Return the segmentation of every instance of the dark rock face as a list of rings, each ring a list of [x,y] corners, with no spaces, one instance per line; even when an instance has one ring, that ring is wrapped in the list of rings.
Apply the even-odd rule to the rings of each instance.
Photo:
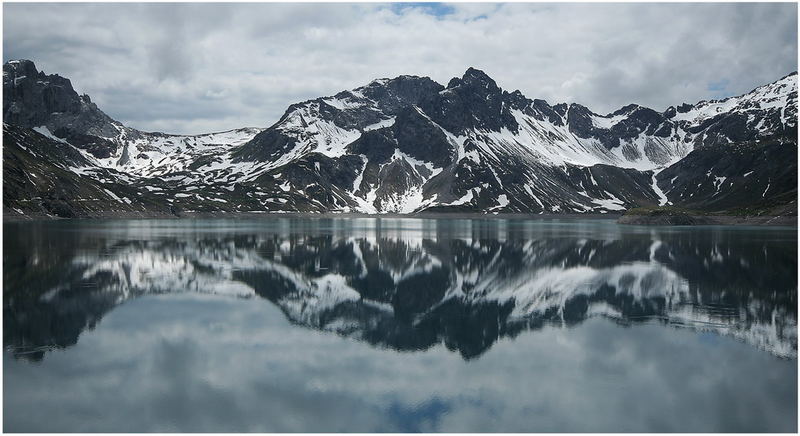
[[[87,96],[80,96],[75,92],[69,79],[56,75],[47,75],[43,72],[38,72],[33,62],[25,60],[8,62],[3,66],[4,122],[27,127],[33,127],[45,125],[56,127],[51,132],[65,126],[78,133],[92,133],[108,136],[115,134],[117,130],[112,120],[98,109]]]
[[[48,121],[51,113],[79,113],[81,106],[81,99],[74,91],[69,80],[57,75],[48,76],[38,71],[32,61],[14,61],[4,64],[3,72],[4,80],[4,122],[29,127],[41,126]]]
[[[563,126],[564,122],[563,117],[566,113],[559,113],[555,107],[551,107],[545,100],[535,99],[533,102],[531,112],[535,118],[541,121],[547,121],[556,126]]]
[[[469,68],[461,78],[453,78],[445,89],[422,103],[421,107],[431,118],[445,129],[458,135],[462,133],[467,129],[474,129],[498,131],[505,127],[516,132],[517,123],[506,104],[508,100],[508,94],[504,94],[494,81],[482,71]]]
[[[407,107],[420,104],[423,100],[429,98],[442,90],[443,86],[439,84],[427,77],[407,76],[400,76],[394,79],[387,79],[382,85],[379,81],[374,81],[362,89],[362,93],[367,97],[377,102],[378,106],[387,114],[395,114]]]
[[[66,127],[62,127],[52,132],[56,137],[61,138],[73,145],[86,151],[99,158],[107,158],[112,156],[117,149],[118,145],[116,142],[103,138],[91,135],[83,134]]]
[[[614,113],[614,115],[627,115],[626,119],[616,124],[612,129],[620,139],[628,139],[633,138],[643,133],[648,136],[667,137],[671,134],[672,130],[671,126],[665,123],[665,118],[657,112],[651,109],[642,107],[635,105],[631,105]]]
[[[293,149],[297,143],[296,139],[281,132],[273,129],[269,129],[257,135],[245,146],[240,148],[234,152],[233,156],[236,161],[251,161],[258,160],[265,161],[276,160]]]
[[[797,201],[797,144],[774,141],[761,143],[749,143],[706,146],[696,149],[679,162],[658,174],[657,179],[665,194],[673,203],[687,208],[700,210],[761,209],[780,204],[792,204],[796,215]]]
[[[422,161],[433,163],[437,167],[445,167],[454,162],[456,152],[441,129],[430,123],[427,117],[415,108],[408,108],[398,114],[394,124],[391,128],[398,150]]]
[[[596,137],[608,149],[619,146],[619,138],[608,129],[596,128],[592,120],[593,113],[587,108],[578,104],[573,104],[569,106],[567,116],[569,131],[581,138],[591,138]]]
[[[116,145],[106,138],[118,136],[123,127],[97,108],[87,95],[80,96],[75,92],[69,79],[56,75],[48,75],[37,70],[33,62],[26,60],[7,62],[3,67],[3,118],[5,123],[31,128],[45,126],[56,136],[67,139],[71,144],[88,151],[97,157],[107,157],[116,150]]]
[[[609,150],[620,146],[622,140],[631,140],[641,135],[651,136],[663,138],[669,137],[673,131],[673,127],[663,115],[651,109],[635,105],[628,105],[612,113],[608,117],[618,117],[623,118],[610,128],[596,127],[592,120],[600,115],[592,113],[587,107],[572,103],[569,108],[568,124],[571,132],[582,138],[596,138]]]

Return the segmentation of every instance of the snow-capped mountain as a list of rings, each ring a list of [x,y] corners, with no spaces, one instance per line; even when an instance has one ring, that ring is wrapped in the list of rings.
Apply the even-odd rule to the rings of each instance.
[[[724,210],[736,207],[796,203],[797,79],[796,73],[737,97],[669,108],[662,112],[632,104],[604,116],[578,104],[552,104],[502,90],[487,74],[472,68],[443,86],[426,77],[407,76],[376,80],[360,88],[291,105],[277,123],[265,129],[247,128],[193,137],[143,132],[122,125],[101,112],[87,96],[78,96],[67,79],[38,72],[31,61],[10,61],[4,67],[4,137],[22,157],[31,143],[61,142],[78,149],[85,163],[51,161],[52,165],[112,193],[108,198],[79,198],[82,202],[109,199],[118,203],[110,211],[128,206],[116,189],[121,184],[156,206],[131,206],[136,213],[165,213],[235,211],[410,213],[426,211],[455,211],[544,213],[620,211],[634,206],[675,204],[708,210]],[[3,206],[10,213],[59,215],[44,204],[23,204],[12,196]],[[75,216],[97,215],[98,211],[88,211],[66,193],[59,193],[60,210]],[[31,129],[37,133],[8,134],[16,128]],[[41,138],[27,143],[21,139],[40,134]],[[729,161],[723,169],[714,161]]]
[[[797,357],[796,262],[792,242],[765,245],[763,241],[722,239],[711,233],[660,233],[604,235],[604,239],[552,238],[545,232],[521,238],[508,234],[496,239],[484,239],[476,227],[471,237],[454,238],[452,233],[431,231],[423,240],[409,231],[387,236],[385,231],[369,232],[365,235],[302,233],[287,228],[284,235],[262,231],[255,234],[196,233],[187,238],[168,234],[151,240],[131,239],[125,229],[102,234],[73,232],[59,243],[68,250],[51,252],[50,242],[24,232],[8,236],[26,242],[25,249],[10,254],[8,269],[30,268],[42,272],[42,280],[18,282],[9,288],[4,321],[4,342],[16,355],[75,345],[81,332],[96,325],[107,312],[132,299],[153,294],[192,292],[240,298],[264,298],[277,305],[290,321],[302,326],[343,335],[382,347],[410,351],[443,345],[469,359],[485,353],[496,341],[547,326],[571,326],[599,316],[622,324],[653,323],[728,336],[783,357]]]

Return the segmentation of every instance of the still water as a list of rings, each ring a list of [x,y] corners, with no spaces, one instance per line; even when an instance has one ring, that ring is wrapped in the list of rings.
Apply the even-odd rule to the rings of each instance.
[[[619,226],[610,220],[398,219],[267,218],[259,220],[166,220],[66,221],[4,224],[3,418],[5,431],[168,431],[299,431],[618,432],[797,431],[797,229],[704,227],[683,228]]]

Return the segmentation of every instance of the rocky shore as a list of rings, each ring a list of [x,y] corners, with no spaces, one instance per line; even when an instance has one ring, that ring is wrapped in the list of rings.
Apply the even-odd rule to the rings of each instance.
[[[666,207],[668,208],[639,208],[629,210],[616,221],[620,224],[639,225],[669,225],[678,226],[701,225],[737,225],[798,226],[797,214],[777,215],[764,214],[760,215],[740,215],[706,214],[700,212]]]

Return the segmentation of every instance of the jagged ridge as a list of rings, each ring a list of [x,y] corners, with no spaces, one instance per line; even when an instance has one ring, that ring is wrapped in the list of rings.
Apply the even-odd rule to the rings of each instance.
[[[530,100],[518,91],[505,92],[485,72],[472,68],[443,86],[426,77],[408,76],[377,80],[356,89],[291,105],[280,119],[267,129],[246,128],[206,135],[185,136],[143,132],[123,126],[100,111],[87,96],[78,96],[67,79],[38,72],[31,61],[11,61],[4,65],[4,122],[43,134],[33,143],[60,142],[76,147],[85,159],[81,163],[53,162],[91,183],[101,181],[115,194],[114,183],[127,185],[159,204],[159,210],[212,212],[267,211],[400,213],[446,211],[550,213],[569,212],[614,212],[637,206],[681,204],[711,211],[780,198],[795,203],[796,158],[785,176],[774,182],[770,160],[730,152],[743,147],[760,151],[767,142],[781,155],[795,153],[797,140],[797,77],[795,73],[739,97],[668,108],[664,113],[632,104],[601,116],[578,104],[550,104],[543,100]],[[725,171],[711,167],[702,181],[680,170],[724,157],[731,162]],[[8,212],[57,214],[45,208],[32,210],[12,201],[3,204]],[[685,187],[695,183],[715,185],[689,197]],[[749,192],[767,192],[762,197],[735,194],[746,184]],[[95,215],[78,206],[72,205],[73,215]]]

